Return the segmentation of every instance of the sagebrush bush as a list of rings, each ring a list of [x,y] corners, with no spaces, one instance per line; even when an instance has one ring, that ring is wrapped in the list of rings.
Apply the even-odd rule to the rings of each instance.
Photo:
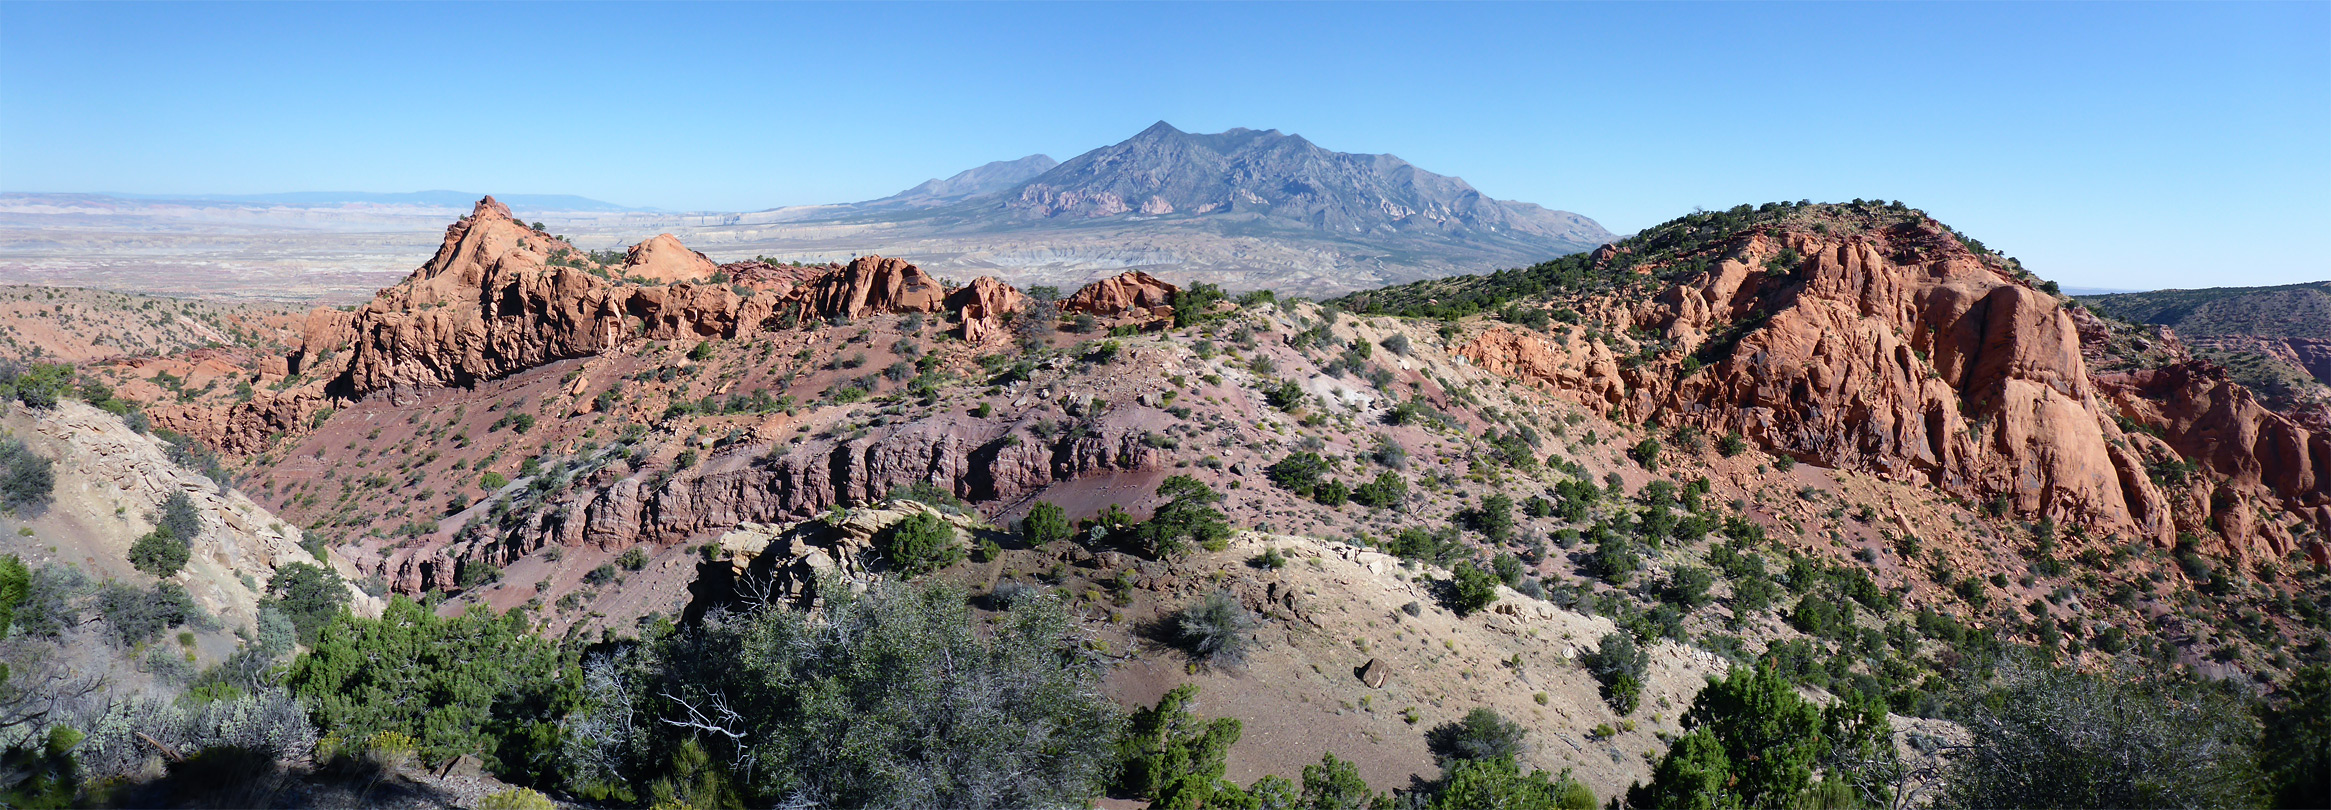
[[[11,510],[22,511],[47,505],[52,495],[55,481],[52,461],[36,454],[22,441],[13,437],[0,437],[0,504]]]
[[[1258,623],[1256,617],[1228,593],[1218,591],[1210,594],[1175,614],[1175,626],[1179,639],[1189,653],[1210,667],[1233,667],[1243,663],[1251,642],[1250,635]]]
[[[70,715],[64,721],[65,726],[85,730],[86,738],[73,751],[86,775],[93,777],[127,776],[139,773],[161,755],[134,735],[141,732],[180,752],[231,747],[263,752],[281,760],[307,755],[319,738],[305,711],[289,693],[280,689],[266,689],[205,702],[179,701],[148,697],[112,702],[93,709],[91,713]]]

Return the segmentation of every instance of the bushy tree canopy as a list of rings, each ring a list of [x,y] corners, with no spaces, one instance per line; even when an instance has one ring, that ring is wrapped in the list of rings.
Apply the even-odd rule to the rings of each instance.
[[[436,761],[464,754],[480,754],[504,774],[536,774],[551,767],[556,743],[555,719],[572,700],[580,680],[571,659],[550,642],[529,633],[522,613],[495,616],[479,608],[453,618],[440,618],[429,608],[400,596],[393,598],[379,619],[366,618],[343,612],[325,625],[311,649],[293,661],[284,682],[309,708],[318,727],[353,740],[370,739],[381,731],[410,735],[423,758]]]
[[[1186,475],[1170,476],[1158,487],[1157,494],[1166,500],[1139,529],[1139,536],[1152,556],[1170,556],[1188,552],[1192,546],[1209,546],[1219,543],[1229,536],[1231,528],[1225,516],[1213,506],[1224,497],[1196,478]]]
[[[1973,748],[1958,759],[1938,804],[1949,807],[2092,807],[2147,808],[2250,806],[2259,802],[2264,781],[2249,747],[2257,732],[2253,717],[2232,700],[2208,690],[2134,673],[2096,675],[2016,662],[2003,668],[1998,686],[1970,698],[1957,716],[1973,737]]]
[[[1017,807],[1082,804],[1096,794],[1113,767],[1122,717],[1098,688],[1105,664],[1083,646],[1068,611],[1050,595],[1016,599],[987,631],[979,627],[962,592],[949,586],[884,583],[859,596],[837,587],[815,614],[773,606],[709,616],[699,627],[668,633],[594,659],[587,668],[587,703],[567,722],[571,758],[580,783],[622,786],[640,798],[692,802],[723,794],[748,805],[812,803],[822,806]]]

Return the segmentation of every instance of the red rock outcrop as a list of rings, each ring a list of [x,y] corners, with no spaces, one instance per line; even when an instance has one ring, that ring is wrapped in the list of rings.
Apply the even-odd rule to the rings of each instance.
[[[946,292],[940,283],[926,274],[918,267],[903,260],[876,256],[856,258],[841,270],[827,274],[809,284],[803,310],[805,317],[854,319],[882,313],[937,312],[942,310]]]
[[[225,407],[214,407],[185,403],[172,403],[153,406],[146,411],[154,426],[191,437],[221,452],[236,454],[262,453],[279,437],[303,433],[313,427],[316,417],[333,409],[333,400],[327,396],[321,381],[283,391],[257,391],[252,399]]]
[[[1917,480],[1974,500],[2005,496],[2015,509],[2170,544],[2178,531],[2169,496],[2150,480],[2143,457],[2118,427],[2084,360],[2080,330],[2064,307],[1968,251],[1947,229],[1929,221],[1853,235],[1758,233],[1734,242],[1707,271],[1672,284],[1648,302],[1600,301],[1603,311],[1588,314],[1618,332],[1651,329],[1662,341],[1649,356],[1589,338],[1585,327],[1570,327],[1559,343],[1517,329],[1495,328],[1474,338],[1460,353],[1491,372],[1539,383],[1601,409],[1617,408],[1634,420],[1697,425],[1716,432],[1737,431],[1778,453],[1900,480]],[[2271,430],[2271,447],[2245,450],[2301,460],[2267,463],[2224,461],[2229,469],[2305,467],[2304,441]],[[2321,494],[2322,479],[2284,474],[2277,491]],[[1767,269],[1785,248],[1804,258],[1795,268]]]
[[[745,261],[720,265],[719,269],[736,281],[781,296],[789,296],[805,284],[840,269],[838,265],[801,265],[773,264],[760,261]]]
[[[788,297],[778,294],[743,296],[728,285],[706,283],[719,268],[665,234],[634,247],[620,274],[671,280],[669,284],[643,286],[622,283],[556,259],[568,248],[512,219],[504,207],[487,197],[469,217],[449,227],[443,246],[430,262],[350,315],[348,331],[353,349],[332,393],[349,398],[470,384],[560,360],[597,354],[635,338],[664,339],[730,337],[759,328]]]
[[[1019,291],[987,278],[950,300],[943,285],[908,262],[868,255],[842,267],[783,267],[755,262],[737,264],[726,283],[708,283],[724,269],[665,234],[634,246],[625,265],[605,275],[587,268],[568,246],[519,222],[489,196],[469,216],[449,227],[439,250],[424,266],[352,312],[318,308],[304,320],[301,344],[283,361],[283,371],[315,378],[303,386],[227,406],[157,408],[157,421],[229,452],[259,452],[278,436],[306,431],[316,416],[342,403],[382,393],[397,397],[432,388],[470,385],[561,360],[595,355],[634,340],[729,338],[810,318],[861,317],[887,313],[938,312],[950,307],[970,310],[965,329],[980,339],[1001,333],[1004,317],[1025,302]],[[670,282],[646,285],[622,282],[617,276]]]
[[[330,307],[318,307],[307,314],[302,322],[301,342],[287,358],[288,373],[299,374],[311,371],[321,361],[351,345],[355,339],[354,316],[352,312]]]
[[[687,248],[673,235],[665,233],[630,247],[619,274],[661,284],[709,280],[719,270],[719,266],[702,253]]]
[[[1007,319],[1027,302],[1025,296],[1017,290],[992,277],[983,276],[950,294],[946,301],[947,309],[957,312],[961,337],[969,343],[982,343],[997,337],[1008,335]]]
[[[1132,314],[1143,317],[1170,317],[1173,298],[1179,288],[1139,271],[1129,271],[1088,285],[1061,302],[1060,310],[1065,313],[1083,313],[1104,317]]]
[[[2302,514],[2318,527],[2331,528],[2331,435],[2313,431],[2262,405],[2250,391],[2231,380],[2224,369],[2203,361],[2189,361],[2162,367],[2101,375],[2097,381],[2118,414],[2159,434],[2169,448],[2211,475],[2195,478],[2181,495],[2191,504],[2180,529],[2197,534],[2208,534],[2213,524],[2237,556],[2289,554],[2296,542],[2286,521],[2258,520],[2256,505]]]
[[[619,343],[630,329],[616,283],[578,268],[548,265],[556,242],[513,220],[506,208],[489,197],[479,203],[472,215],[450,227],[436,256],[404,281],[385,290],[353,314],[353,350],[338,393],[351,397],[473,383],[561,359],[590,355]]]
[[[909,484],[930,483],[971,501],[1017,498],[1061,480],[1113,473],[1155,471],[1165,464],[1164,454],[1143,440],[1161,415],[1128,408],[1100,417],[1090,430],[1043,441],[1013,426],[966,416],[945,416],[909,423],[891,432],[840,443],[814,443],[766,460],[746,452],[707,461],[694,476],[632,475],[584,490],[531,526],[514,532],[401,549],[383,563],[382,574],[398,592],[416,593],[451,584],[458,560],[476,559],[500,566],[546,545],[624,548],[641,543],[666,543],[745,522],[774,523],[810,518],[838,505],[873,501]]]

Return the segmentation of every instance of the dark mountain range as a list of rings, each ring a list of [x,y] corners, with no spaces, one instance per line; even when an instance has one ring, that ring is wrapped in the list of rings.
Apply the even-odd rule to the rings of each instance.
[[[1210,215],[1253,219],[1276,225],[1355,237],[1413,235],[1490,236],[1548,243],[1549,253],[1575,252],[1609,241],[1613,235],[1591,220],[1575,214],[1488,198],[1461,179],[1426,172],[1395,156],[1342,153],[1321,148],[1300,136],[1239,128],[1212,135],[1185,133],[1161,121],[1126,141],[1081,155],[1000,196],[989,208],[1023,221],[1077,220],[1125,216],[1189,217]]]
[[[1596,222],[1578,214],[1488,197],[1461,179],[1424,171],[1395,156],[1335,152],[1277,130],[1234,129],[1216,134],[1187,133],[1161,121],[1131,138],[1052,166],[1042,155],[991,164],[874,201],[630,224],[668,229],[719,251],[825,261],[869,251],[910,256],[939,272],[955,275],[998,274],[1016,283],[1079,285],[1125,269],[1140,269],[1172,278],[1309,295],[1331,295],[1387,284],[1526,265],[1594,248],[1616,238]]]

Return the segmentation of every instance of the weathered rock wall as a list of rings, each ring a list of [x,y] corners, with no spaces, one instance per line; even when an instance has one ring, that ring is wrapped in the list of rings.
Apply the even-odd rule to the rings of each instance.
[[[1647,302],[1591,301],[1585,321],[1634,336],[1592,341],[1587,326],[1567,327],[1554,339],[1512,328],[1492,328],[1459,351],[1487,370],[1533,383],[1636,420],[1736,431],[1778,454],[1901,480],[1917,480],[1980,502],[2004,496],[2015,510],[2169,544],[2181,530],[2171,495],[2151,479],[2143,451],[2149,438],[2125,435],[2114,417],[2131,409],[2101,389],[2084,360],[2082,334],[2067,308],[1969,251],[1932,222],[1855,235],[1760,233],[1738,240],[1704,273],[1673,283]],[[2213,443],[2196,437],[2212,431],[2169,424],[2169,443],[2181,453],[2206,445],[2221,456],[2212,466],[2255,479],[2292,509],[2322,502],[2324,475],[2291,472],[2311,468],[2311,442],[2288,424],[2246,411],[2221,417],[2219,424],[2257,425],[2272,439]],[[2278,554],[2289,549],[2271,533],[2230,525],[2224,533],[2241,550]],[[1802,258],[1793,266],[1774,265],[1784,251]]]

